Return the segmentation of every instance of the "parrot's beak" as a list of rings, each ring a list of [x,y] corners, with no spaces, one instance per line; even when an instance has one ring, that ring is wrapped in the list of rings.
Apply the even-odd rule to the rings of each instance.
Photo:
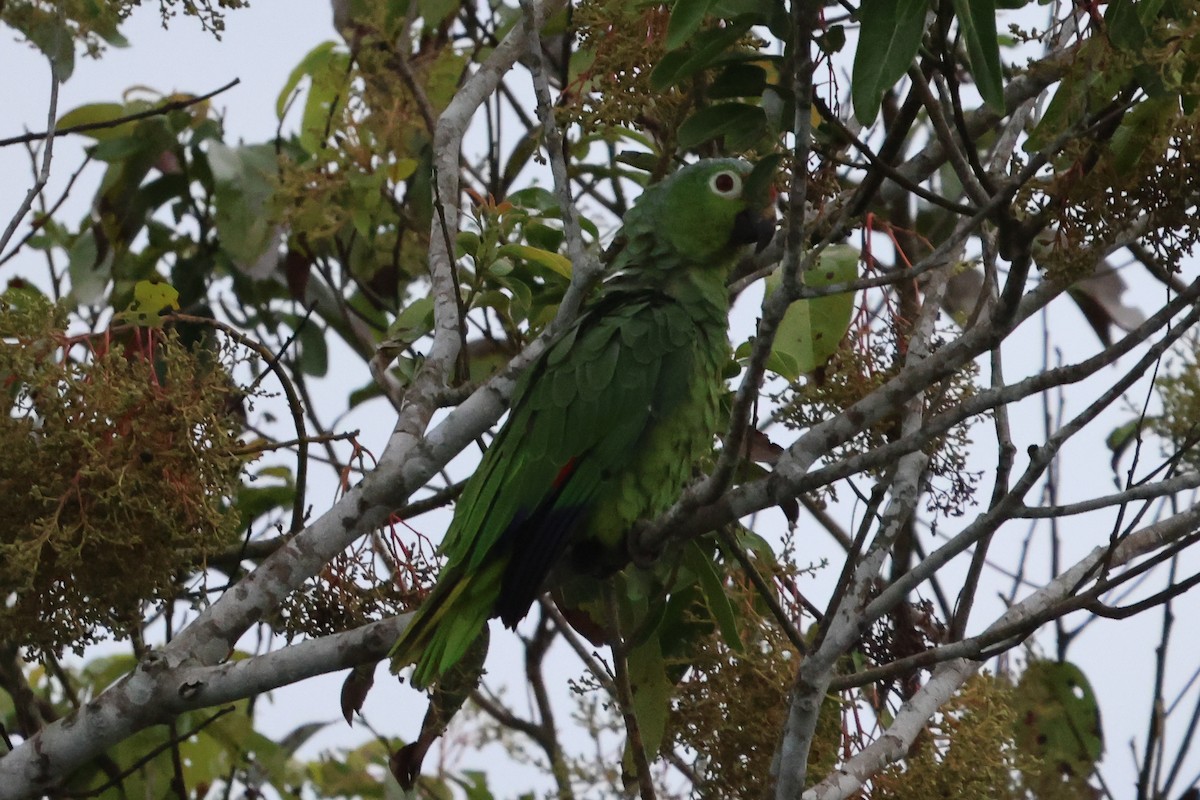
[[[738,213],[735,218],[732,239],[735,244],[755,244],[755,253],[760,252],[765,249],[773,237],[776,229],[776,223],[775,212],[772,204],[765,212],[755,209],[747,208]]]
[[[776,227],[775,207],[777,194],[773,184],[777,175],[782,156],[778,152],[766,156],[756,163],[745,180],[743,186],[743,198],[749,200],[749,206],[736,216],[733,237],[738,244],[755,244],[755,253],[762,252],[767,246],[773,237]]]

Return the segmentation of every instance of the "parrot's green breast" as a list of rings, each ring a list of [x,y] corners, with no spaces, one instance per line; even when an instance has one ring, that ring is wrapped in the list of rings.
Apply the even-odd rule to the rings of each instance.
[[[664,513],[677,498],[680,491],[692,477],[697,464],[710,454],[719,428],[720,392],[723,387],[721,376],[729,354],[724,325],[693,324],[682,328],[689,337],[678,350],[669,354],[661,368],[666,380],[676,382],[679,390],[670,407],[659,409],[639,440],[627,466],[609,485],[597,503],[588,527],[588,537],[600,541],[619,558],[623,557],[625,538],[634,522]],[[619,378],[613,391],[623,391]]]

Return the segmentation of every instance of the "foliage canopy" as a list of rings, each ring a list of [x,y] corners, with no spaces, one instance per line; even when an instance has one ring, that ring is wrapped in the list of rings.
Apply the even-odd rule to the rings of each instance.
[[[56,130],[0,138],[0,149],[27,145],[36,178],[0,240],[0,267],[15,270],[0,298],[0,370],[10,405],[0,432],[5,520],[0,542],[0,800],[55,792],[115,799],[287,795],[393,798],[430,751],[416,796],[486,798],[523,792],[494,761],[482,772],[456,757],[485,745],[538,772],[533,789],[559,796],[1086,798],[1110,795],[1113,741],[1135,735],[1137,798],[1194,797],[1195,654],[1171,648],[1174,619],[1195,603],[1190,555],[1197,540],[1200,282],[1188,275],[1200,235],[1200,2],[1183,0],[1059,4],[1017,0],[864,0],[821,4],[770,0],[526,0],[485,4],[452,0],[333,0],[337,37],[301,55],[276,98],[279,131],[234,143],[210,93],[161,94],[147,87],[64,111],[47,97]],[[382,725],[371,673],[435,578],[440,516],[462,491],[459,453],[488,440],[522,369],[576,314],[603,273],[609,235],[641,191],[693,158],[730,155],[778,165],[780,232],[772,246],[738,264],[725,431],[672,511],[629,532],[630,551],[646,556],[614,578],[619,611],[640,621],[601,648],[548,597],[517,639],[524,658],[492,669],[482,686],[439,686],[423,726]],[[125,43],[120,26],[141,3],[0,0],[0,23],[44,55],[57,82]],[[275,742],[254,730],[255,697],[287,683],[348,669],[339,705],[346,719],[376,720],[376,740],[308,761],[296,754],[320,723]],[[1152,694],[1137,732],[1100,715],[1113,664],[1086,650],[1092,631],[1150,610],[1162,616],[1156,654],[1140,654]],[[164,22],[181,12],[218,36],[243,1],[159,3]],[[51,147],[58,133],[87,143],[77,177]],[[113,657],[88,648],[109,635],[133,650]],[[326,419],[316,396],[338,398],[336,421]],[[244,653],[251,629],[272,645]],[[737,318],[759,294],[753,326]],[[86,213],[66,202],[88,192]]]

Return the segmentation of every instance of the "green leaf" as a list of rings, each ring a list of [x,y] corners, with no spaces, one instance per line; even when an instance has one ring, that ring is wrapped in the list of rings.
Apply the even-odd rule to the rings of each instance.
[[[846,43],[846,37],[844,25],[831,25],[824,31],[819,34],[815,37],[815,42],[822,51],[831,55],[842,50]]]
[[[659,163],[660,159],[657,153],[625,150],[617,153],[616,162],[628,165],[641,172],[653,174]],[[626,172],[626,176],[635,181],[640,185],[644,186],[647,179],[645,175]]]
[[[692,37],[691,47],[667,53],[654,68],[651,74],[651,86],[654,91],[663,91],[695,73],[713,64],[749,30],[750,24],[748,20],[738,20],[727,27],[701,32]]]
[[[133,293],[133,301],[126,310],[118,313],[118,317],[134,325],[161,328],[164,323],[160,313],[168,309],[179,309],[179,292],[168,283],[156,280],[142,280],[135,283]]]
[[[558,201],[552,192],[542,187],[533,186],[510,193],[506,199],[513,205],[540,212],[546,212],[558,209]]]
[[[652,761],[656,758],[664,737],[673,687],[666,673],[666,666],[658,636],[650,636],[644,643],[628,652],[628,671],[632,691],[633,707],[647,758]]]
[[[277,97],[276,106],[277,118],[282,119],[291,101],[293,93],[302,79],[311,73],[328,60],[332,51],[337,46],[335,41],[327,41],[319,44],[309,51],[293,69]]]
[[[484,771],[472,770],[465,770],[460,777],[451,777],[451,780],[464,790],[465,800],[494,800],[494,796],[488,787],[487,775]]]
[[[1091,774],[1103,751],[1103,738],[1099,709],[1096,697],[1084,673],[1074,664],[1067,662],[1033,661],[1027,665],[1016,690],[1016,741],[1021,750],[1036,757],[1040,762],[1051,764],[1063,775],[1082,779]]]
[[[1134,0],[1110,0],[1104,14],[1105,30],[1114,46],[1121,49],[1133,49],[1140,46],[1146,37],[1146,31],[1141,22],[1138,7],[1149,4],[1144,1],[1135,4]]]
[[[82,305],[92,305],[102,298],[111,276],[111,257],[100,259],[95,235],[90,228],[81,233],[68,251],[68,270],[71,286],[71,294],[75,301]]]
[[[298,334],[299,350],[299,366],[304,373],[316,377],[323,377],[328,371],[329,358],[326,332],[310,318],[306,321],[298,320],[294,323],[299,326]]]
[[[308,92],[305,101],[300,125],[299,144],[308,153],[318,153],[324,144],[326,134],[349,94],[347,84],[349,77],[349,54],[331,42],[325,42],[312,49],[293,70],[277,99],[276,108],[277,116],[282,119],[295,90],[303,78],[309,78]]]
[[[565,278],[570,279],[572,270],[570,260],[560,254],[525,245],[513,244],[502,245],[497,251],[497,255],[502,257],[517,258],[537,264],[554,272]]]
[[[713,81],[708,90],[708,96],[713,99],[745,97],[759,97],[767,87],[767,71],[761,65],[746,63],[734,63],[726,66]]]
[[[18,311],[27,311],[33,309],[40,309],[50,304],[50,302],[44,293],[35,285],[21,278],[11,278],[4,290],[0,294],[0,301],[10,309]],[[4,715],[0,713],[0,720]]]
[[[854,293],[847,292],[818,298],[798,300],[789,307],[777,331],[772,354],[776,358],[768,361],[768,367],[791,381],[822,366],[836,351],[850,324],[854,307]],[[804,285],[815,288],[852,282],[858,278],[858,250],[848,245],[832,245],[822,253],[816,266],[804,274]],[[780,279],[776,274],[768,278],[768,291],[773,291]]]
[[[1152,146],[1161,132],[1167,131],[1177,114],[1177,102],[1172,98],[1160,97],[1145,100],[1126,113],[1109,141],[1109,147],[1113,155],[1113,164],[1119,174],[1129,174],[1144,157],[1153,157],[1158,150]]]
[[[105,123],[128,114],[129,110],[126,106],[118,103],[92,103],[80,106],[62,115],[56,123],[56,128],[60,129],[89,124]],[[81,132],[79,135],[87,136],[98,141],[128,135],[132,132],[135,125],[131,121],[123,124]]]
[[[744,646],[740,637],[735,611],[729,600],[722,577],[717,572],[709,555],[702,550],[695,539],[689,542],[685,559],[686,566],[698,575],[700,588],[704,597],[705,603],[721,631],[725,643],[732,651],[740,653],[744,651]]]
[[[73,73],[75,60],[75,42],[71,30],[57,16],[37,9],[25,25],[19,25],[18,28],[50,61],[52,73],[59,82],[66,82]]]
[[[698,30],[714,0],[675,0],[672,8],[667,30],[666,50],[670,51],[675,50],[690,39],[694,33]]]
[[[1174,2],[1166,8],[1166,13],[1163,13],[1166,0],[1140,0],[1137,4],[1137,16],[1144,27],[1151,28],[1161,17],[1172,20],[1180,20],[1183,14],[1187,13]]]
[[[756,20],[755,24],[764,24],[764,21],[770,19],[775,12],[782,9],[779,0],[716,0],[711,4],[710,11],[713,15],[726,19],[731,19],[747,14],[755,16]]]
[[[467,256],[475,257],[479,250],[481,245],[481,237],[476,233],[472,231],[460,231],[455,238],[455,249],[456,257],[460,258]]]
[[[394,183],[401,183],[411,177],[416,171],[420,163],[418,160],[410,158],[401,158],[389,165],[386,169],[386,175],[388,179]]]
[[[1003,83],[996,23],[995,0],[953,0],[966,47],[968,58],[977,88],[985,102],[995,110],[1004,113]]]
[[[241,528],[245,529],[258,518],[277,509],[289,509],[295,501],[295,483],[290,470],[285,467],[281,476],[275,468],[264,468],[257,472],[253,483],[240,485],[234,506],[239,515]],[[266,477],[277,477],[282,479],[283,483],[266,484],[261,479]]]
[[[871,124],[878,113],[884,94],[902,78],[918,53],[925,26],[925,18],[928,5],[927,0],[863,0],[858,14],[861,24],[859,41],[854,60],[851,85],[852,101],[855,115],[863,125]]]
[[[363,386],[351,392],[348,397],[347,406],[347,410],[352,409],[366,401],[383,396],[382,389],[376,381],[372,380]]]
[[[266,466],[259,469],[255,474],[260,477],[272,477],[281,479],[290,484],[293,482],[293,473],[290,467],[282,465],[276,465],[272,466]]]
[[[425,296],[416,299],[410,303],[400,312],[389,326],[384,340],[390,344],[407,346],[432,330],[434,301],[432,297]]]
[[[762,536],[747,528],[741,527],[737,530],[737,540],[745,550],[763,563],[772,567],[778,565],[778,558],[772,545]]]
[[[461,6],[461,0],[418,0],[418,8],[425,23],[426,28],[430,30],[435,29]]]
[[[214,141],[209,147],[208,160],[216,186],[214,194],[216,205],[214,220],[222,247],[239,266],[246,267],[258,260],[273,240],[274,225],[268,213],[268,204],[275,191],[276,155],[271,145],[255,145],[232,148]]]
[[[702,108],[688,118],[680,127],[677,134],[679,148],[690,149],[715,138],[724,137],[726,149],[733,151],[748,149],[767,133],[767,120],[761,107],[742,103],[724,103]]]
[[[354,750],[322,753],[317,759],[305,765],[306,777],[318,791],[318,796],[331,798],[338,797],[385,798],[400,798],[400,790],[389,770],[384,769],[385,776],[384,783],[372,774],[372,769],[388,764],[387,744],[378,740],[372,740]],[[422,781],[423,789],[425,777]]]
[[[15,721],[15,708],[11,696],[7,691],[0,694],[0,721],[7,725]]]
[[[510,318],[515,322],[524,321],[532,305],[532,292],[527,282],[520,279],[507,279],[501,278],[499,282],[510,292],[511,296],[509,307]]]
[[[503,170],[502,185],[506,187],[514,183],[522,170],[538,151],[541,141],[542,128],[536,127],[522,135],[512,150]]]
[[[512,300],[507,294],[497,290],[485,290],[477,293],[471,298],[470,308],[494,308],[499,314],[508,315]]]
[[[1086,112],[1094,73],[1089,73],[1079,77],[1068,76],[1061,82],[1045,109],[1040,119],[1024,143],[1023,148],[1027,153],[1035,153],[1047,146],[1061,133],[1080,120]]]
[[[126,159],[146,149],[144,141],[137,136],[136,131],[130,130],[127,135],[108,137],[101,139],[98,144],[91,148],[90,152],[93,159],[107,163],[115,163]]]
[[[137,665],[137,661],[134,656],[125,654],[97,657],[88,661],[82,671],[80,678],[84,686],[89,689],[92,696],[98,695],[102,691],[133,670]]]
[[[745,197],[767,197],[771,186],[779,175],[779,166],[782,161],[782,153],[770,153],[757,161],[754,165],[750,174],[745,180],[743,191]]]
[[[496,277],[504,277],[512,273],[515,267],[511,260],[507,258],[498,258],[487,265],[487,273]]]
[[[445,47],[439,52],[426,74],[425,89],[428,97],[436,112],[440,112],[446,107],[457,92],[468,58],[451,47]]]
[[[558,251],[564,239],[564,232],[560,229],[537,222],[532,221],[523,225],[522,232],[525,239],[531,246],[547,251],[554,252]]]

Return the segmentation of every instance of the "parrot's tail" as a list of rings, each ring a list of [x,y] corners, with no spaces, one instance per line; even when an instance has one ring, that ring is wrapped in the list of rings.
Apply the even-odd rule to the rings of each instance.
[[[480,633],[491,616],[499,591],[503,563],[488,566],[473,575],[443,574],[432,592],[414,614],[406,628],[391,650],[391,671],[397,672],[408,664],[416,664],[411,680],[413,687],[423,691],[436,681],[460,659]]]

